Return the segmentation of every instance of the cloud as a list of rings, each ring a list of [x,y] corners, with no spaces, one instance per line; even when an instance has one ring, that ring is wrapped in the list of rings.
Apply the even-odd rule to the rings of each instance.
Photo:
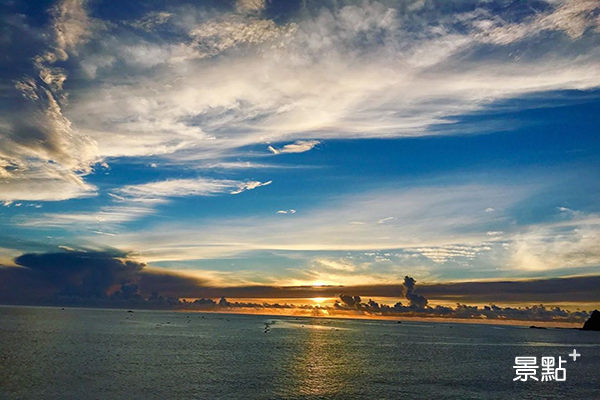
[[[295,25],[279,26],[272,20],[249,17],[241,17],[237,15],[224,15],[224,16],[203,22],[190,30],[188,34],[193,41],[191,49],[193,52],[193,57],[202,58],[214,56],[241,45],[268,43],[281,38],[295,30]]]
[[[598,27],[597,2],[588,0],[540,3],[538,10],[523,4],[505,8],[486,1],[446,7],[397,7],[378,2],[323,4],[296,14],[286,23],[266,17],[264,0],[237,1],[234,9],[169,5],[167,9],[150,10],[141,20],[115,20],[110,23],[89,16],[84,0],[64,0],[52,9],[51,31],[38,33],[45,41],[28,73],[8,78],[7,82],[18,82],[0,117],[0,128],[6,133],[0,140],[0,176],[3,180],[2,200],[28,199],[53,200],[93,195],[95,188],[84,180],[94,164],[108,157],[152,157],[194,166],[200,160],[220,161],[232,156],[247,155],[249,146],[293,141],[281,148],[269,147],[274,154],[299,153],[312,149],[320,141],[329,139],[396,138],[457,133],[449,128],[456,116],[472,113],[498,101],[536,93],[567,89],[584,90],[600,86],[597,64],[600,55],[592,40]],[[30,193],[23,189],[30,180],[43,187],[61,181],[61,197],[42,190]],[[65,88],[66,78],[74,73],[77,77]],[[518,52],[507,52],[507,46],[521,46]]]
[[[30,164],[27,168],[26,172],[19,173],[15,176],[0,182],[3,189],[0,195],[0,200],[7,201],[29,200],[34,201],[59,201],[77,198],[83,198],[96,196],[97,192],[97,187],[88,183],[80,176],[69,171],[60,171],[53,167],[46,168],[45,166],[34,166]]]
[[[540,305],[524,307],[472,306],[458,303],[456,307],[430,306],[425,296],[415,294],[415,279],[406,275],[403,285],[338,287],[331,286],[311,287],[278,287],[260,286],[216,287],[199,278],[149,267],[130,258],[127,253],[109,250],[75,250],[63,246],[65,250],[61,252],[23,254],[15,259],[16,267],[0,266],[0,300],[4,303],[31,304],[67,304],[95,306],[165,308],[207,308],[225,310],[232,308],[261,308],[268,309],[287,308],[312,309],[310,305],[297,306],[277,303],[229,302],[224,296],[248,298],[302,298],[336,296],[341,300],[332,306],[319,306],[335,315],[344,311],[375,316],[439,316],[447,318],[460,318],[581,322],[588,316],[588,312],[570,312],[557,307],[551,308]],[[419,290],[442,299],[500,299],[504,301],[530,301],[540,299],[589,302],[598,300],[597,282],[600,276],[572,278],[508,282],[470,282],[422,285]],[[406,306],[399,302],[392,306],[371,300],[365,303],[360,295],[339,294],[342,291],[394,298],[403,293],[409,302]],[[203,299],[193,303],[182,302],[179,297],[194,297]],[[221,297],[219,303],[209,298]]]
[[[560,303],[574,303],[578,302],[593,303],[600,301],[600,296],[595,289],[600,281],[600,276],[578,276],[574,277],[521,280],[513,281],[455,282],[420,285],[420,292],[431,298],[442,299],[449,301],[470,302],[533,303],[539,302]]]
[[[433,307],[428,305],[428,300],[423,296],[414,293],[416,281],[411,277],[405,276],[403,285],[406,298],[409,302],[408,306],[403,305],[400,301],[392,306],[371,300],[363,302],[360,296],[343,294],[339,296],[340,302],[336,301],[333,310],[344,310],[359,311],[365,314],[373,315],[404,316],[408,315],[417,316],[440,316],[446,318],[479,319],[492,319],[538,321],[549,321],[582,322],[589,316],[589,312],[571,311],[564,310],[558,307],[549,308],[541,304],[527,307],[500,307],[492,304],[481,307],[458,303],[456,307],[438,306]],[[464,289],[470,285],[468,283],[462,286],[458,285],[452,288],[460,288]],[[487,285],[479,282],[474,285]]]
[[[577,215],[573,218],[563,222],[541,224],[528,227],[514,237],[508,247],[510,258],[508,262],[511,268],[530,271],[543,271],[562,268],[577,268],[600,265],[600,250],[597,245],[600,240],[600,218],[596,215]]]
[[[0,176],[3,189],[0,193],[0,200],[43,200],[54,201],[93,195],[96,187],[85,182],[82,177],[91,172],[93,164],[99,160],[95,141],[75,128],[69,119],[62,113],[67,101],[67,95],[62,88],[67,76],[65,69],[55,67],[55,63],[67,60],[70,52],[76,52],[76,47],[88,40],[93,30],[81,0],[64,0],[52,9],[53,40],[48,44],[51,50],[45,50],[33,58],[33,62],[26,71],[31,72],[17,77],[23,71],[13,72],[9,68],[6,73],[12,73],[13,90],[7,90],[0,105],[6,112],[0,114],[0,128],[4,132],[0,139]]]
[[[21,255],[14,260],[17,267],[0,267],[2,291],[0,297],[3,301],[38,302],[97,300],[111,301],[116,300],[141,300],[141,294],[147,295],[161,289],[168,293],[176,289],[184,292],[191,287],[197,288],[203,283],[200,279],[172,274],[165,271],[148,268],[144,264],[131,259],[127,253],[109,250],[67,250],[62,252],[48,253],[30,253]]]
[[[413,277],[405,276],[404,280],[405,294],[407,300],[409,300],[410,307],[413,307],[421,309],[426,307],[429,301],[423,296],[414,293],[415,286],[416,282]]]
[[[135,275],[141,271],[144,265],[133,261],[123,260],[124,254],[100,252],[76,252],[69,251],[58,253],[34,254],[25,254],[14,259],[16,264],[37,273],[50,284],[61,286],[59,293],[68,296],[91,297],[105,297],[112,286],[133,279]]]
[[[327,4],[285,18],[271,19],[262,2],[242,9],[168,5],[168,9],[151,11],[136,25],[115,15],[109,24],[90,17],[83,1],[60,1],[47,28],[29,28],[39,36],[31,55],[9,51],[19,68],[3,68],[2,88],[12,91],[0,99],[0,200],[4,202],[62,200],[95,196],[99,191],[88,177],[106,157],[131,157],[143,164],[200,168],[204,165],[230,170],[250,164],[236,161],[271,143],[272,154],[300,153],[328,139],[395,138],[446,134],[455,117],[477,111],[497,101],[555,90],[597,88],[600,82],[596,41],[597,5],[588,1],[539,3],[535,9],[520,3],[509,8],[486,2],[436,8],[426,6],[409,10],[379,2]],[[525,189],[490,187],[459,186],[373,193],[346,199],[335,199],[288,219],[272,213],[269,217],[206,219],[211,234],[189,234],[199,229],[185,222],[176,227],[159,224],[115,238],[111,226],[150,214],[172,198],[237,193],[269,184],[253,180],[196,178],[143,183],[113,190],[112,203],[91,212],[44,213],[49,226],[85,225],[110,245],[140,244],[149,259],[165,261],[238,256],[252,252],[285,252],[292,258],[303,252],[398,250],[398,261],[433,274],[460,273],[477,264],[481,275],[515,272],[539,274],[552,268],[592,268],[599,263],[593,243],[599,239],[593,214],[561,212],[569,225],[525,225],[507,211],[530,193]],[[11,39],[25,47],[31,36],[11,33]],[[35,212],[24,224],[43,226]],[[396,215],[397,221],[375,225],[385,215]],[[384,279],[394,272],[390,269],[372,275]]]
[[[504,45],[510,44],[532,36],[536,36],[545,31],[558,31],[566,33],[572,39],[580,39],[588,29],[598,29],[600,23],[597,18],[597,12],[600,6],[597,0],[565,0],[567,1],[548,2],[554,6],[548,11],[537,14],[517,23],[511,23],[498,18],[477,21],[476,26],[481,28],[481,33],[475,37],[482,42]]]
[[[449,261],[454,261],[457,259],[461,259],[465,260],[473,259],[481,253],[493,249],[488,245],[485,244],[477,246],[469,245],[451,244],[453,245],[437,246],[438,247],[419,248],[419,247],[410,249],[409,251],[420,254],[428,258],[437,263],[443,264]],[[488,237],[490,232],[485,232]]]
[[[263,19],[246,19],[236,15],[224,15],[207,20],[205,15],[187,32],[195,41],[194,49],[205,57],[220,53],[223,57],[200,65],[194,61],[199,55],[180,53],[143,41],[139,44],[140,54],[164,53],[164,65],[149,79],[142,73],[139,79],[125,85],[108,85],[105,92],[118,106],[82,94],[77,112],[83,117],[80,122],[92,131],[106,119],[102,115],[115,113],[115,121],[129,121],[98,132],[100,147],[111,155],[130,155],[131,148],[167,156],[195,148],[194,157],[205,157],[213,151],[226,153],[268,139],[275,141],[291,137],[299,139],[302,145],[288,148],[299,151],[309,147],[307,137],[336,138],[420,136],[440,133],[430,128],[449,121],[445,117],[475,110],[492,101],[555,88],[580,88],[579,79],[585,87],[596,87],[598,82],[590,68],[583,69],[594,56],[568,68],[569,61],[554,62],[529,64],[527,60],[511,61],[510,65],[490,65],[484,60],[461,59],[465,68],[455,68],[453,56],[475,50],[480,45],[477,28],[461,36],[456,15],[444,15],[445,30],[428,26],[424,35],[415,38],[398,23],[401,18],[418,18],[377,3],[365,3],[361,6],[345,6],[336,11],[324,9],[316,18],[298,21],[295,29],[282,32],[283,27]],[[483,18],[475,13],[470,16],[462,15],[461,25]],[[193,63],[193,75],[182,74],[180,64]],[[437,50],[441,43],[462,43],[444,52]],[[125,141],[135,140],[126,132],[134,132],[140,140],[124,148]],[[253,52],[241,51],[240,46],[253,46]],[[572,68],[581,68],[582,75],[571,74]],[[441,56],[434,60],[424,60],[432,54]],[[155,106],[164,103],[170,104],[166,109]],[[399,58],[407,61],[400,64],[393,61]],[[274,148],[275,153],[286,150]],[[182,17],[175,13],[173,19]]]
[[[406,38],[407,50],[398,48],[396,40],[407,35],[397,23],[398,12],[374,3],[362,7],[348,6],[335,13],[323,11],[316,20],[300,20],[296,29],[283,32],[269,20],[247,20],[239,16],[202,17],[189,27],[188,33],[195,43],[190,54],[175,42],[170,49],[141,40],[137,51],[131,42],[124,62],[132,62],[132,54],[162,54],[150,57],[154,66],[164,65],[149,77],[139,70],[139,77],[126,84],[111,84],[109,75],[102,95],[109,95],[111,102],[99,99],[97,93],[79,92],[71,114],[80,117],[77,122],[96,138],[103,154],[137,156],[148,154],[198,158],[219,156],[267,139],[280,140],[287,136],[299,136],[297,142],[280,149],[271,146],[275,152],[298,152],[310,148],[315,141],[305,136],[338,137],[393,137],[435,134],[426,127],[441,123],[445,105],[454,114],[463,106],[468,113],[482,104],[481,92],[494,93],[497,99],[545,89],[535,89],[535,76],[545,75],[543,71],[535,71],[531,78],[523,76],[529,69],[505,72],[474,62],[458,77],[453,69],[420,82],[423,57],[419,56],[418,65],[410,66],[416,50],[439,42],[441,38]],[[352,40],[358,35],[376,35],[378,28],[386,40],[374,44],[372,54]],[[401,71],[391,65],[385,54],[395,51],[410,60]],[[489,75],[504,74],[496,79],[503,81],[504,93],[488,86],[494,79],[480,79],[483,70]],[[226,52],[222,59],[203,64],[194,63],[199,51],[203,57]],[[344,60],[353,52],[366,56],[351,68]],[[394,102],[411,112],[390,113],[386,111]],[[193,63],[193,75],[182,75],[179,65]],[[241,45],[256,46],[254,53],[234,51]],[[454,98],[457,103],[431,102],[432,96],[444,99]],[[181,15],[174,10],[171,25],[176,28]],[[549,76],[560,81],[565,75],[548,71]],[[351,24],[363,17],[366,22],[357,29]],[[128,121],[105,127],[108,114],[111,121]],[[436,62],[442,64],[450,62],[451,53]],[[321,61],[312,52],[321,54],[331,54]],[[467,45],[473,45],[473,39],[466,35]],[[278,79],[264,80],[265,73]],[[449,43],[458,42],[456,37],[448,38]],[[579,79],[593,78],[584,73]],[[170,104],[158,109],[156,104]],[[274,39],[283,41],[273,46]],[[424,51],[426,55],[440,52]],[[554,64],[546,64],[549,71]],[[376,74],[372,71],[390,71]]]
[[[264,282],[266,270],[272,283],[298,285],[319,283],[332,284],[387,283],[404,270],[411,272],[418,279],[433,279],[448,280],[470,278],[537,277],[553,274],[597,273],[599,262],[595,244],[599,234],[598,216],[592,213],[556,213],[556,222],[523,223],[518,215],[506,211],[518,209],[547,189],[543,186],[531,183],[523,176],[524,181],[493,185],[448,184],[454,179],[445,180],[438,185],[398,189],[383,189],[365,193],[327,199],[317,206],[309,207],[289,218],[290,209],[275,210],[270,214],[234,218],[213,216],[204,218],[199,229],[197,223],[158,224],[145,226],[143,231],[132,229],[116,238],[104,237],[90,239],[107,246],[144,249],[143,258],[146,262],[165,262],[237,258],[249,260],[256,256],[270,258],[270,264],[291,266],[286,269],[249,267],[245,281]],[[319,262],[321,259],[354,265],[355,273],[350,275]],[[391,223],[376,224],[382,215],[394,215],[396,219]],[[491,203],[499,210],[492,213],[481,212]],[[240,285],[235,274],[227,278]],[[373,222],[356,224],[357,220]]]
[[[279,210],[275,213],[278,214],[295,214],[297,211],[294,209],[290,209],[288,210]]]
[[[172,13],[162,11],[160,12],[155,11],[149,13],[142,18],[138,20],[134,21],[130,23],[133,27],[144,30],[150,32],[158,26],[165,24],[170,20],[173,15]]]
[[[129,185],[116,189],[114,193],[107,193],[118,205],[105,205],[94,211],[61,213],[47,213],[39,215],[18,218],[17,224],[21,226],[34,227],[69,227],[73,228],[80,226],[99,234],[114,236],[113,232],[115,225],[133,221],[156,212],[156,207],[161,204],[168,203],[171,199],[176,198],[195,196],[210,196],[228,193],[237,194],[271,184],[272,181],[263,182],[251,181],[246,182],[229,180],[220,180],[201,178],[193,179],[177,179],[154,182],[136,185]]]
[[[270,185],[273,181],[261,182],[263,183],[256,181],[250,181],[239,185],[237,189],[231,192],[231,194],[238,194],[248,190],[252,190],[256,188]]]
[[[259,12],[265,9],[266,5],[266,0],[238,0],[236,3],[236,8],[238,12]]]
[[[496,280],[432,283],[420,283],[418,287],[419,293],[430,301],[450,303],[461,302],[487,303],[492,302],[507,304],[523,303],[536,304],[541,302],[553,304],[560,303],[596,303],[600,301],[600,293],[596,290],[600,280],[600,275],[557,278],[532,279],[524,280]],[[373,297],[394,299],[405,298],[406,286],[396,277],[392,283],[382,284],[331,285],[309,286],[271,286],[249,285],[203,288],[202,296],[215,297],[225,296],[236,298],[259,298],[282,299],[291,298],[296,299],[320,297],[335,297],[342,293],[349,293],[358,294],[363,298]]]
[[[226,170],[249,169],[260,169],[283,168],[295,168],[293,167],[289,167],[276,165],[272,164],[258,163],[246,161],[226,161],[224,162],[209,162],[205,163],[200,166],[201,169],[221,169]]]
[[[90,40],[93,34],[93,29],[102,23],[94,19],[90,18],[85,7],[87,2],[86,0],[63,0],[51,10],[54,18],[54,31],[56,39],[57,50],[64,52],[76,50],[78,46]],[[62,56],[57,54],[58,59]]]
[[[352,296],[343,294],[339,296],[339,297],[343,304],[349,307],[354,307],[361,303],[361,299],[360,296]]]
[[[145,229],[142,236],[134,231],[119,237],[121,244],[128,243],[130,247],[148,249],[145,255],[154,261],[163,261],[226,256],[254,251],[286,251],[290,252],[319,251],[370,251],[374,249],[404,249],[424,253],[429,249],[428,254],[433,257],[434,250],[441,254],[458,256],[463,251],[475,251],[467,246],[481,246],[481,242],[490,240],[486,233],[491,230],[505,230],[510,228],[510,221],[498,216],[479,212],[485,204],[495,203],[507,208],[530,195],[532,189],[526,186],[452,185],[439,187],[422,187],[400,190],[382,190],[332,200],[290,218],[281,218],[281,214],[274,213],[271,217],[221,218],[211,218],[204,223],[202,233],[195,227],[182,224],[175,226],[159,225],[151,229]],[[395,224],[351,224],[357,220],[377,221],[381,215],[396,215]],[[117,246],[107,238],[106,245]],[[163,235],[165,231],[171,232],[168,238]]]
[[[319,265],[317,266],[326,270],[331,270],[335,272],[343,271],[353,273],[358,270],[357,266],[351,263],[344,260],[336,260],[321,259],[314,261]]]
[[[176,179],[146,183],[137,185],[128,185],[120,188],[116,191],[118,195],[130,201],[155,203],[160,202],[165,202],[169,198],[176,197],[199,196],[207,196],[225,193],[233,189],[246,184],[230,180],[219,180],[204,178],[196,178],[194,179]]]
[[[229,180],[220,180],[204,178],[197,178],[193,179],[175,179],[148,183],[136,185],[128,185],[115,190],[119,194],[116,198],[124,199],[128,201],[154,203],[166,202],[168,198],[195,196],[208,196],[225,193],[238,194],[247,190],[252,190],[259,187],[270,185],[272,181],[263,182],[253,181],[244,182]]]
[[[37,216],[23,218],[18,221],[16,225],[27,227],[51,227],[76,228],[83,225],[97,233],[98,229],[111,231],[115,227],[113,225],[132,221],[153,213],[154,209],[150,207],[130,205],[122,205],[120,206],[103,206],[98,211],[82,212],[60,213],[47,213]],[[100,231],[104,234],[110,234],[110,232],[104,232]]]
[[[279,154],[300,153],[306,152],[311,150],[321,142],[314,140],[309,140],[307,141],[296,141],[295,143],[286,145],[279,149],[277,149],[272,146],[268,146],[268,149],[275,155]]]

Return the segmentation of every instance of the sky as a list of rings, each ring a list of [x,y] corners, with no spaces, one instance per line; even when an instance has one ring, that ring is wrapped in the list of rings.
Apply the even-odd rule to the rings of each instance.
[[[431,287],[458,282],[534,281],[543,285],[518,301],[551,301],[557,277],[570,285],[553,303],[600,303],[596,294],[577,296],[581,276],[600,276],[600,113],[600,2],[591,0],[501,1],[317,1],[249,0],[227,1],[130,1],[82,0],[38,1],[0,0],[0,262],[7,298],[44,293],[89,279],[108,280],[99,291],[130,281],[141,282],[139,275],[90,274],[83,259],[107,268],[145,270],[146,290],[198,297],[206,292],[196,288],[228,288],[235,298],[255,289],[255,297],[270,297],[280,287],[362,287],[369,295],[387,297],[386,291],[365,289],[397,285],[406,298],[405,275]],[[465,293],[467,299],[485,303],[478,291]],[[505,299],[492,289],[489,301]]]

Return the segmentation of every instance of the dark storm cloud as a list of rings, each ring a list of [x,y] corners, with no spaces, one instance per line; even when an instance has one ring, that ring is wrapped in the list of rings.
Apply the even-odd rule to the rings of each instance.
[[[427,308],[428,301],[425,297],[414,293],[416,281],[413,277],[405,276],[404,280],[403,289],[404,296],[408,300],[410,308],[421,309]],[[364,304],[360,296],[355,295],[342,294],[338,296],[340,303],[336,303],[336,307],[342,307],[362,309],[373,309],[377,310],[382,307],[376,302],[371,300]],[[401,302],[396,305],[401,307]]]
[[[167,296],[173,293],[184,293],[203,284],[200,280],[176,275],[161,271],[146,268],[145,264],[128,259],[128,254],[119,251],[105,250],[103,251],[67,251],[47,253],[35,253],[23,254],[14,260],[16,267],[0,267],[0,301],[9,302],[33,302],[74,301],[89,299],[110,301],[115,300],[143,300],[144,296],[151,296],[152,292],[161,292]]]
[[[339,297],[343,304],[350,307],[354,307],[361,303],[361,297],[359,296],[352,296],[343,294],[339,296]]]
[[[423,296],[414,293],[416,282],[414,278],[405,275],[403,287],[405,297],[409,302],[408,306],[404,306],[401,302],[396,303],[393,307],[388,306],[384,304],[380,304],[370,299],[365,303],[363,303],[360,296],[354,295],[354,296],[343,294],[338,296],[341,303],[337,301],[333,307],[340,308],[351,308],[361,309],[366,311],[385,312],[390,312],[411,311],[415,310],[420,311],[427,308],[428,300]]]
[[[114,285],[134,281],[137,275],[145,265],[133,261],[125,260],[125,254],[106,252],[59,252],[57,253],[33,254],[25,254],[14,259],[16,264],[38,273],[47,282],[61,288],[60,294],[70,296],[105,298],[106,294]]]
[[[411,307],[422,308],[426,307],[429,301],[424,297],[420,295],[413,293],[415,287],[416,281],[411,277],[405,275],[404,281],[404,285],[406,290],[405,292],[405,296],[409,301]]]

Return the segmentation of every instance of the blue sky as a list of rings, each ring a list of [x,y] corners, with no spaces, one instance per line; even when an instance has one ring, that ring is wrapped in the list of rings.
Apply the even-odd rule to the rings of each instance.
[[[0,107],[0,263],[10,266],[21,253],[114,249],[150,266],[201,278],[217,286],[244,285],[387,284],[397,282],[406,274],[427,282],[558,277],[600,273],[599,140],[600,72],[600,3],[593,1],[490,2],[376,1],[296,2],[249,0],[226,2],[125,2],[67,0],[56,2],[2,2],[2,71]]]

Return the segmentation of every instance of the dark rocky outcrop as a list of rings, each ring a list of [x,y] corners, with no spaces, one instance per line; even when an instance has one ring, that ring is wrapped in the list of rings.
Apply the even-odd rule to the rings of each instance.
[[[589,319],[584,323],[582,330],[600,331],[600,313],[598,310],[594,310],[591,315]]]

